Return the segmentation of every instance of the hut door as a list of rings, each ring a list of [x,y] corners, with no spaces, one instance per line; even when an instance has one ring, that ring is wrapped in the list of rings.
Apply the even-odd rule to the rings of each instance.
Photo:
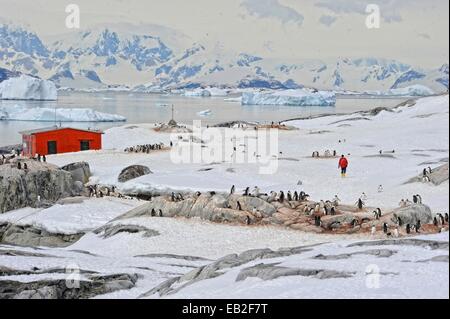
[[[48,152],[46,152],[50,155],[53,154],[57,154],[57,142],[55,141],[49,141],[47,142]]]
[[[80,149],[81,151],[85,151],[90,150],[90,145],[89,141],[80,141]]]

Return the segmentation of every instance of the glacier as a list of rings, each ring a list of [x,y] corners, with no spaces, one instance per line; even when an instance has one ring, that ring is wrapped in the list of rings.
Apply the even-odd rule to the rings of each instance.
[[[56,109],[50,108],[29,108],[19,105],[13,105],[9,106],[0,106],[0,121],[29,121],[52,122],[121,122],[126,121],[125,117],[118,115],[99,112],[88,108],[73,108],[69,109],[63,108]]]
[[[19,77],[9,79],[0,83],[0,98],[8,100],[57,100],[57,89],[54,83],[50,81],[32,77],[26,75],[22,75]]]
[[[336,96],[334,92],[328,91],[318,91],[307,89],[299,89],[295,90],[285,90],[268,93],[252,92],[243,92],[241,103],[243,105],[276,105],[299,106],[334,106],[336,103]]]
[[[415,85],[414,85],[402,88],[395,88],[382,92],[384,91],[366,91],[365,94],[375,95],[386,96],[430,96],[435,94],[435,92],[429,88],[423,85],[417,84]]]

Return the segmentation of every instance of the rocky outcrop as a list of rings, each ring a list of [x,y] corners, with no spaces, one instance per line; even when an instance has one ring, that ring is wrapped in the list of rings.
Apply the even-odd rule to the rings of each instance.
[[[285,267],[281,266],[277,266],[277,264],[261,264],[257,264],[257,265],[242,269],[237,276],[236,281],[242,281],[250,277],[256,277],[265,281],[269,280],[273,280],[281,277],[296,276],[313,277],[319,279],[342,278],[346,278],[351,277],[353,273],[342,271],[329,270],[317,269],[306,269]]]
[[[427,174],[431,183],[436,186],[437,186],[449,180],[449,163],[446,163],[436,168],[432,169],[432,172]],[[406,184],[409,183],[423,182],[423,175],[421,174],[418,176],[414,177],[406,182]]]
[[[171,278],[139,297],[147,297],[158,293],[161,296],[174,293],[184,288],[185,287],[197,282],[217,277],[223,274],[225,269],[227,269],[240,266],[252,261],[260,259],[274,258],[304,253],[311,250],[307,245],[303,247],[289,248],[284,248],[277,251],[274,251],[270,249],[255,249],[244,252],[240,254],[231,254],[219,259],[213,263],[197,268],[182,276]]]
[[[393,222],[396,222],[399,217],[404,224],[415,225],[419,220],[423,224],[430,223],[433,219],[433,215],[430,208],[428,206],[421,204],[415,204],[399,208],[393,211]]]
[[[148,167],[141,165],[134,165],[124,168],[119,175],[118,180],[119,182],[123,183],[128,181],[142,176],[147,175],[152,173],[150,169]]]
[[[91,176],[91,173],[89,164],[85,162],[79,162],[75,163],[71,163],[60,168],[71,173],[74,181],[78,181],[82,183],[83,185],[86,184]]]
[[[142,226],[136,225],[124,225],[120,224],[116,225],[109,225],[109,224],[94,231],[94,233],[99,234],[101,234],[103,238],[107,238],[112,237],[120,233],[142,233],[144,237],[151,237],[160,235],[160,233],[159,232]]]
[[[87,278],[79,281],[79,287],[72,288],[68,287],[66,280],[61,279],[51,280],[51,279],[39,281],[27,282],[22,282],[6,280],[0,281],[0,299],[85,299],[112,292],[125,289],[130,289],[134,287],[138,279],[137,274],[118,274],[103,276],[94,274],[87,276]]]
[[[43,229],[29,225],[16,225],[9,223],[0,224],[0,243],[7,244],[36,247],[40,246],[55,247],[66,247],[79,240],[85,233],[69,234],[65,234],[51,233]]]
[[[142,216],[152,216],[152,212],[158,216],[161,211],[163,217],[182,217],[191,218],[196,217],[215,222],[226,222],[247,223],[247,216],[251,222],[259,221],[265,217],[271,216],[276,211],[275,207],[260,199],[255,197],[233,195],[228,197],[218,194],[211,195],[210,193],[197,196],[192,196],[180,201],[172,201],[170,197],[162,196],[154,198],[149,202],[132,210],[119,218],[124,219]],[[242,210],[237,210],[237,202],[241,204]]]
[[[0,213],[4,213],[8,211],[29,206],[34,207],[39,207],[54,203],[62,198],[77,195],[80,187],[76,187],[72,174],[48,163],[43,163],[32,160],[26,160],[18,159],[9,164],[0,165]],[[17,161],[21,162],[21,169],[18,169]],[[23,169],[25,163],[28,169]]]

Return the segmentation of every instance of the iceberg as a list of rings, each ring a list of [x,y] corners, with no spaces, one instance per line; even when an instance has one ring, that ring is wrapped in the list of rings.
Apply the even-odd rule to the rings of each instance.
[[[126,121],[126,118],[120,115],[103,113],[86,108],[74,108],[70,109],[62,108],[57,109],[49,108],[28,108],[24,106],[16,105],[11,106],[0,106],[0,121],[29,121],[52,122],[121,122]]]
[[[243,92],[241,104],[244,105],[276,105],[299,106],[334,106],[336,103],[336,96],[334,92],[326,91],[317,91],[309,89],[295,89],[290,90],[285,90],[268,93],[252,92]]]
[[[202,116],[207,116],[211,115],[212,111],[210,109],[206,109],[208,110],[201,111],[197,113],[197,115]]]
[[[228,95],[228,91],[224,89],[217,88],[211,87],[212,88],[201,89],[203,88],[198,88],[193,90],[187,91],[184,92],[184,96],[189,97],[203,97],[222,96],[226,96]]]
[[[0,85],[0,98],[8,100],[57,100],[57,89],[54,83],[50,81],[32,77],[25,75],[21,75],[20,77],[12,78],[2,82]]]

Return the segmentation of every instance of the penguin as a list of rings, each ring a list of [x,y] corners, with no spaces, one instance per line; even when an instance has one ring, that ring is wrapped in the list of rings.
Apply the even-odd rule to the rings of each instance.
[[[242,211],[242,207],[239,201],[237,201],[237,210]]]
[[[285,196],[283,191],[280,191],[279,202],[282,203],[284,202]]]
[[[233,195],[235,191],[235,186],[234,184],[231,188],[230,193],[230,195]]]
[[[376,227],[374,226],[372,226],[371,229],[371,234],[372,236],[375,235],[376,231]]]
[[[329,209],[327,205],[324,206],[324,211],[325,215],[328,215],[329,213]]]
[[[398,226],[401,226],[399,227],[403,226],[403,222],[401,218],[399,216],[397,219],[398,223]]]
[[[161,209],[159,209],[158,215],[159,217],[163,217],[163,213]]]
[[[156,212],[154,208],[152,208],[151,213],[151,217],[155,217],[156,216]]]
[[[384,223],[383,226],[383,231],[386,235],[388,232],[388,227],[387,223]]]
[[[46,156],[44,154],[42,158],[44,163],[45,161],[46,163]]]
[[[174,202],[176,201],[175,194],[173,191],[171,194],[171,201]]]
[[[291,191],[288,191],[287,196],[287,198],[289,202],[292,201],[293,197],[292,199],[292,195]]]
[[[355,219],[354,218],[351,222],[351,225],[353,228],[357,226],[358,224],[357,220]]]
[[[297,191],[295,191],[294,194],[294,201],[298,201],[299,199],[299,195]]]
[[[433,222],[434,226],[438,226],[439,223],[438,222],[437,218],[435,217],[434,216]]]
[[[251,220],[249,216],[247,214],[246,219],[246,225],[250,225],[251,224]]]
[[[249,196],[249,193],[250,189],[251,188],[247,187],[244,192],[243,196]]]
[[[177,194],[177,199],[180,201],[184,201],[184,198],[182,194],[180,193]]]
[[[399,236],[399,233],[398,228],[395,228],[393,232],[393,236],[396,238],[400,237]]]
[[[335,207],[333,207],[335,206],[331,207],[330,211],[330,215],[334,216],[335,215],[336,215]]]
[[[28,168],[27,164],[25,162],[23,165],[24,170],[27,170]]]
[[[415,227],[416,233],[419,233],[421,226],[421,222],[422,221],[418,220]]]
[[[380,219],[382,217],[382,213],[380,208],[377,208],[377,212]]]
[[[407,224],[406,227],[406,233],[409,234],[410,234],[411,230],[411,228],[410,224]]]
[[[17,167],[20,171],[21,170],[22,166],[20,162],[17,162]]]
[[[374,211],[373,212],[374,216],[377,221],[379,218],[378,212],[376,210]]]
[[[445,223],[445,219],[444,216],[440,213],[438,215],[440,219],[442,225],[446,224]]]
[[[358,200],[357,205],[359,210],[362,210],[364,205],[364,204],[361,198],[359,199]]]
[[[447,213],[445,213],[444,217],[445,215],[445,222],[447,222],[448,224],[449,220],[449,214]]]
[[[418,194],[416,195],[418,203],[421,204],[422,204],[422,199],[421,195]]]
[[[321,225],[321,217],[319,216],[315,216],[315,226],[320,227]]]
[[[432,171],[431,167],[428,167],[428,173],[431,174],[432,172]]]
[[[413,203],[417,204],[418,203],[418,199],[416,195],[413,195]]]

